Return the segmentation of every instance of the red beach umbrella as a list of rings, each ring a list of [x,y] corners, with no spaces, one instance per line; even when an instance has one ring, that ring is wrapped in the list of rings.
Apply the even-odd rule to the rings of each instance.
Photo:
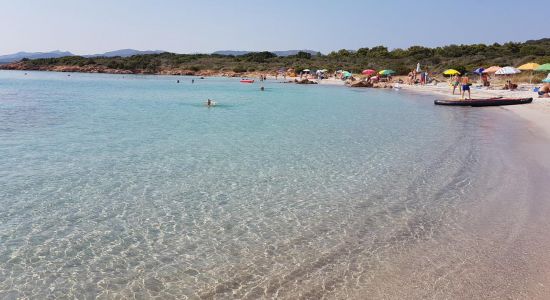
[[[376,71],[371,69],[365,69],[367,70],[363,70],[362,73],[364,75],[370,76],[371,75],[376,73]]]

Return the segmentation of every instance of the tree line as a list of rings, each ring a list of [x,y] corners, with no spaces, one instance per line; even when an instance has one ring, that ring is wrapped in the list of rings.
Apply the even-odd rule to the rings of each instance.
[[[300,52],[295,55],[280,57],[268,51],[250,53],[238,56],[215,54],[177,54],[168,52],[157,54],[138,55],[129,57],[97,57],[89,58],[78,56],[70,56],[58,58],[36,59],[23,59],[20,63],[31,69],[41,66],[100,66],[120,70],[127,70],[138,73],[156,73],[162,70],[180,69],[196,72],[203,70],[240,73],[249,72],[274,72],[278,70],[292,68],[296,70],[309,69],[326,69],[333,71],[344,69],[354,73],[358,73],[365,69],[393,69],[399,74],[406,74],[415,67],[417,63],[433,72],[440,72],[451,67],[460,71],[472,70],[478,67],[487,67],[491,65],[517,65],[528,62],[546,63],[550,62],[550,38],[543,39],[523,42],[494,43],[490,45],[482,44],[460,45],[450,45],[432,48],[421,46],[412,46],[406,49],[397,48],[391,50],[384,46],[366,47],[354,50],[343,49],[331,52],[325,55],[318,53],[313,55],[306,52]]]

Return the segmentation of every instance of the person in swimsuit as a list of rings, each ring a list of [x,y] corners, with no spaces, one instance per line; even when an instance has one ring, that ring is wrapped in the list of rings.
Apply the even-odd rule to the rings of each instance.
[[[452,93],[454,96],[456,88],[458,87],[459,89],[459,95],[461,91],[459,86],[460,82],[460,77],[458,75],[454,75],[452,81],[451,80],[451,84],[453,87],[453,91]]]
[[[469,79],[466,75],[462,77],[461,81],[462,95],[462,99],[466,98],[465,97],[465,92],[468,91],[468,98],[466,99],[471,99],[471,96]]]

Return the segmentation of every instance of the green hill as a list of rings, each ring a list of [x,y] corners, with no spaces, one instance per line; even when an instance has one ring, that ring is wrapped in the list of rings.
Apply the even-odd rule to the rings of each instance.
[[[123,71],[129,73],[178,74],[200,74],[210,72],[222,73],[273,72],[282,68],[309,69],[327,69],[331,71],[343,69],[356,73],[368,68],[377,69],[392,69],[401,74],[406,74],[419,63],[425,68],[437,72],[451,67],[460,71],[471,70],[481,66],[499,65],[503,66],[508,65],[517,66],[527,62],[550,63],[550,38],[544,39],[527,41],[522,43],[510,42],[503,44],[493,44],[451,45],[433,48],[418,46],[412,46],[406,49],[399,48],[390,50],[383,45],[370,48],[361,48],[356,51],[342,49],[325,55],[300,52],[295,55],[281,57],[269,52],[254,52],[238,56],[215,54],[181,54],[167,53],[139,55],[128,57],[96,57],[90,58],[75,56],[55,58],[24,60],[14,64],[2,66],[6,69],[60,70],[56,67],[70,66],[74,68],[68,70],[88,72],[95,70],[101,72]]]

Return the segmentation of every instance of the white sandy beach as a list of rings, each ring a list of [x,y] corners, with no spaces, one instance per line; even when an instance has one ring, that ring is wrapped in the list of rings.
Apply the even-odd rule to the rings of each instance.
[[[544,132],[546,137],[550,138],[550,98],[538,98],[538,96],[533,90],[534,85],[520,84],[518,90],[511,91],[507,90],[494,89],[472,88],[472,98],[493,97],[524,98],[534,98],[531,104],[522,105],[502,106],[501,108],[508,110],[515,113],[522,118],[532,123]],[[460,99],[460,94],[452,95],[452,90],[447,83],[442,82],[437,85],[412,85],[400,84],[399,86],[404,90],[433,95],[445,99]],[[435,100],[431,98],[429,100]]]

